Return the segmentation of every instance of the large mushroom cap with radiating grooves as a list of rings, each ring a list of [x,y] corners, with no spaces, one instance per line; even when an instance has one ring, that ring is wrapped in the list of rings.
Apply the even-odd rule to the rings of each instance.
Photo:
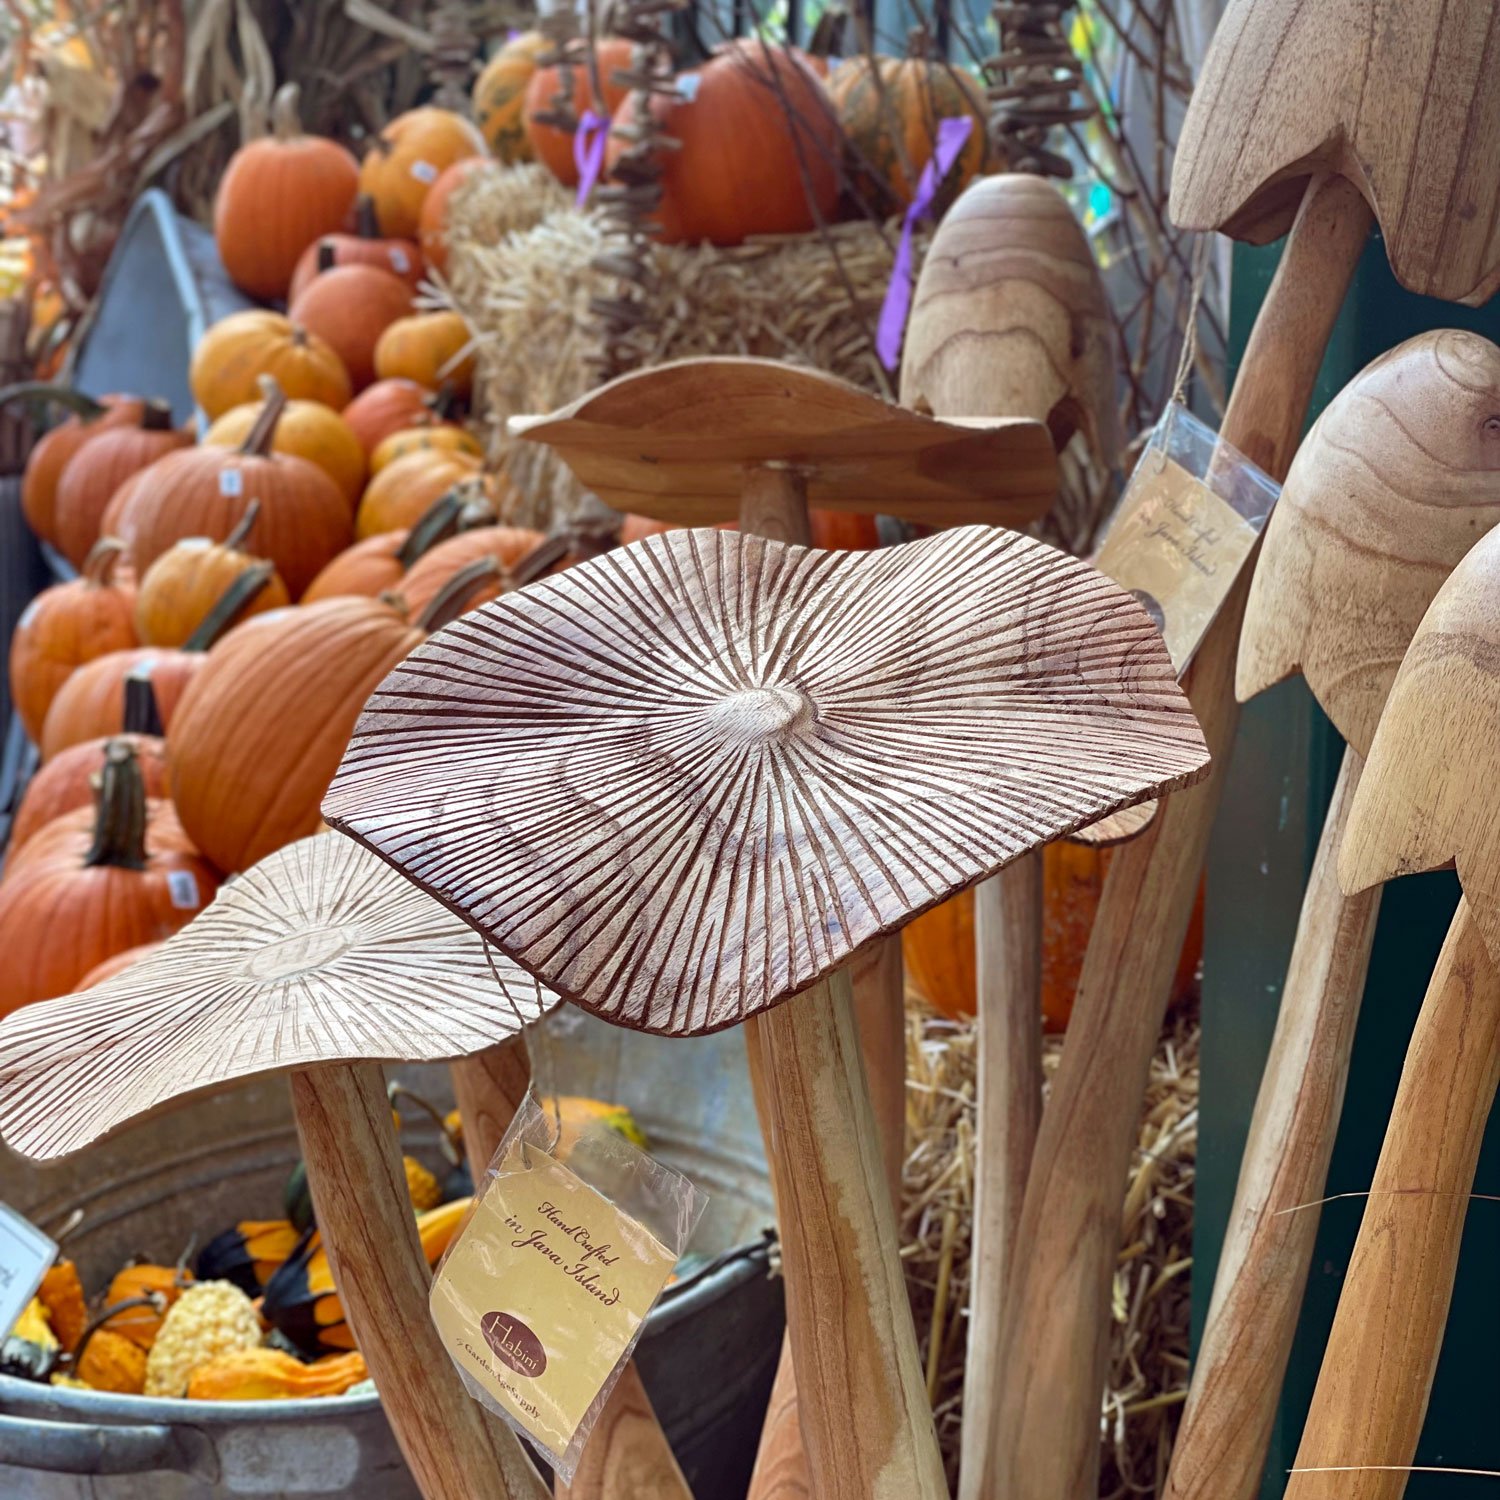
[[[1423,614],[1452,569],[1484,533],[1500,522],[1500,348],[1476,334],[1445,329],[1416,336],[1370,364],[1332,401],[1301,446],[1269,525],[1250,591],[1235,684],[1242,701],[1299,670],[1338,729],[1358,752],[1367,754],[1394,678]]]
[[[1214,229],[1257,244],[1285,234],[1310,177],[1327,171],[1345,177],[1365,196],[1379,222],[1393,272],[1413,291],[1477,306],[1500,285],[1500,94],[1493,84],[1500,46],[1500,9],[1490,4],[1416,0],[1375,7],[1367,0],[1233,0],[1219,24],[1185,118],[1173,169],[1170,214],[1185,229]]]
[[[1404,874],[1454,866],[1490,952],[1500,963],[1500,738],[1495,730],[1500,723],[1500,531],[1491,531],[1456,567],[1422,620],[1392,688],[1354,799],[1339,864],[1340,883],[1352,894]]]
[[[585,486],[615,508],[677,525],[707,525],[736,519],[747,468],[774,462],[796,470],[806,478],[808,503],[813,507],[889,516],[939,526],[973,522],[1019,526],[1043,517],[1056,495],[1058,472],[1051,437],[1042,422],[1019,418],[960,424],[940,421],[893,405],[830,375],[769,360],[725,357],[678,361],[621,376],[550,416],[511,419],[512,434],[553,446]]]
[[[325,815],[457,910],[552,988],[612,1021],[659,1032],[690,1035],[730,1025],[811,985],[872,939],[1044,842],[1140,798],[1196,780],[1208,761],[1204,743],[1157,632],[1140,606],[1104,576],[1062,553],[1014,533],[976,526],[871,553],[825,552],[714,530],[664,533],[590,561],[473,612],[421,645],[371,698],[325,802]]]
[[[556,1000],[455,916],[348,838],[326,834],[287,845],[221,889],[213,903],[176,936],[117,976],[81,993],[26,1006],[0,1022],[0,1134],[14,1150],[38,1160],[68,1155],[139,1117],[256,1074],[345,1061],[436,1061],[469,1055],[517,1033]]]

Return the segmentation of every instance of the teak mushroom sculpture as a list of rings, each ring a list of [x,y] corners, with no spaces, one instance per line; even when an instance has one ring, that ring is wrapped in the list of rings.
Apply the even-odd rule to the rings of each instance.
[[[511,1429],[468,1397],[427,1313],[428,1279],[378,1060],[445,1060],[492,1047],[538,1017],[552,997],[463,923],[352,841],[328,833],[288,845],[221,889],[213,904],[158,950],[89,991],[31,1005],[0,1022],[0,1134],[17,1152],[41,1161],[63,1156],[172,1103],[262,1073],[289,1070],[295,1116],[322,1235],[345,1313],[415,1479],[427,1500],[469,1500],[480,1494],[511,1500],[544,1500],[546,1490]]]
[[[1277,273],[1248,342],[1221,429],[1225,440],[1278,480],[1286,475],[1329,335],[1375,216],[1380,218],[1395,275],[1416,290],[1461,301],[1484,300],[1500,267],[1492,226],[1500,220],[1500,111],[1483,64],[1500,33],[1500,13],[1419,0],[1384,14],[1378,27],[1357,0],[1230,0],[1190,106],[1175,159],[1171,210],[1177,224],[1265,242],[1291,229]],[[1214,757],[1215,771],[1201,787],[1172,799],[1139,837],[1117,850],[1107,877],[1070,1020],[1069,1039],[1042,1122],[1021,1218],[1002,1349],[1004,1376],[983,1492],[1017,1500],[1068,1500],[1095,1492],[1119,1204],[1149,1067],[1195,894],[1235,729],[1234,666],[1248,580],[1242,580],[1211,626],[1184,680]]]
[[[678,1036],[755,1020],[787,1279],[788,1312],[809,1466],[819,1497],[942,1496],[946,1491],[897,1252],[895,1225],[855,1034],[846,964],[863,945],[1042,841],[1120,805],[1201,776],[1205,752],[1153,625],[1133,599],[1084,565],[1026,538],[988,528],[965,528],[876,553],[825,553],[728,532],[681,531],[651,537],[484,607],[419,648],[370,700],[324,808],[330,821],[379,852],[482,931],[551,988],[614,1022]]]
[[[1500,782],[1495,727],[1500,720],[1500,532],[1492,531],[1478,542],[1435,596],[1395,678],[1349,817],[1338,873],[1345,890],[1356,895],[1398,875],[1456,864],[1463,895],[1419,1012],[1287,1494],[1289,1500],[1396,1500],[1404,1493],[1424,1419],[1447,1316],[1461,1237],[1483,1134],[1500,1078]]]
[[[1348,817],[1389,688],[1423,614],[1447,576],[1479,536],[1500,522],[1500,349],[1474,334],[1446,331],[1420,335],[1372,363],[1327,407],[1298,452],[1266,537],[1250,594],[1239,657],[1237,691],[1245,699],[1298,670],[1349,744],[1307,888],[1267,1066],[1259,1093],[1166,1492],[1176,1500],[1251,1500],[1258,1494],[1284,1373],[1302,1303],[1339,1116],[1379,905],[1379,886],[1345,898],[1335,872]]]

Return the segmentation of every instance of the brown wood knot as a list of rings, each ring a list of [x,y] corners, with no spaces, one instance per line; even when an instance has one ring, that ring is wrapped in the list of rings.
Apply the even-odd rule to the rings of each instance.
[[[793,737],[816,722],[817,714],[812,700],[795,688],[762,685],[729,694],[712,705],[708,711],[709,722],[727,743],[749,745]]]

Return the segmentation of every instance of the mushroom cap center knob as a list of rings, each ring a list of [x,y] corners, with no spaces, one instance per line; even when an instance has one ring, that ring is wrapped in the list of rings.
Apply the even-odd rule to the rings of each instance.
[[[803,693],[793,688],[773,686],[750,688],[729,694],[713,705],[709,711],[710,721],[727,742],[748,745],[786,737],[812,722],[816,716],[812,701]]]

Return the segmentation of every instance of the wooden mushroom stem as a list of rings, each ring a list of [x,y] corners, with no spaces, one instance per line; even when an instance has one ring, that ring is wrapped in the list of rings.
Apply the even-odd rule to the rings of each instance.
[[[1094,925],[1069,1029],[1069,1043],[1041,1124],[1016,1241],[999,1367],[1004,1372],[982,1491],[1012,1500],[1049,1500],[1095,1493],[1099,1460],[1099,1413],[1107,1360],[1111,1280],[1117,1249],[1120,1198],[1154,1050],[1197,887],[1237,722],[1233,672],[1248,579],[1241,578],[1201,646],[1185,683],[1214,760],[1209,779],[1166,800],[1152,825],[1114,855]],[[1244,356],[1223,426],[1223,438],[1275,477],[1286,475],[1326,344],[1369,230],[1372,215],[1358,191],[1344,179],[1323,177],[1310,184]]]
[[[329,1262],[345,1315],[378,1389],[388,1417],[417,1484],[426,1500],[471,1500],[480,1495],[501,1500],[545,1500],[547,1490],[509,1426],[468,1395],[428,1312],[430,1274],[421,1248],[380,1067],[336,1064],[292,1073],[291,1090],[298,1133]]]
[[[1500,976],[1465,900],[1457,911],[1419,1013],[1286,1496],[1288,1500],[1401,1500],[1415,1456],[1448,1314],[1462,1233],[1484,1131],[1500,1081]],[[1337,1467],[1345,1472],[1297,1472]]]

